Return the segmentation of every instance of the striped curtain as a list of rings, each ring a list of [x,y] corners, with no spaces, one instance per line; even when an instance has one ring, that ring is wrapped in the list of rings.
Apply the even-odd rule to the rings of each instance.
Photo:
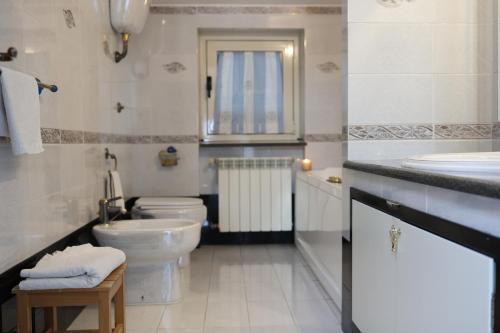
[[[246,52],[239,52],[219,51],[217,55],[217,81],[216,85],[214,117],[209,129],[210,134],[284,134],[283,93],[283,64],[281,52],[266,52],[262,51]]]

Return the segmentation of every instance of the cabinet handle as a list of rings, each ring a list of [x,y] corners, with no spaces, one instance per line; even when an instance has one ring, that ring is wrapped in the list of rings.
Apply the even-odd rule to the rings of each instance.
[[[392,252],[395,253],[398,251],[398,245],[399,239],[401,235],[401,230],[395,226],[393,225],[390,230],[389,233],[391,241],[392,248]]]

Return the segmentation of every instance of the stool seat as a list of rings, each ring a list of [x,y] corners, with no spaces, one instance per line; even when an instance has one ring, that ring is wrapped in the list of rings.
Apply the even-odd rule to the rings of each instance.
[[[18,333],[33,333],[31,312],[33,308],[44,308],[45,322],[45,327],[44,332],[56,333],[69,332],[78,332],[83,333],[87,332],[106,333],[125,333],[125,323],[124,290],[125,286],[124,273],[127,267],[126,262],[113,271],[106,279],[97,286],[93,288],[63,289],[33,290],[22,290],[17,286],[11,291],[16,295],[17,307],[17,317]],[[99,329],[95,330],[62,331],[58,330],[57,308],[67,306],[79,306],[94,305],[98,305],[99,319]],[[111,307],[113,299],[115,302],[115,328],[112,329]]]

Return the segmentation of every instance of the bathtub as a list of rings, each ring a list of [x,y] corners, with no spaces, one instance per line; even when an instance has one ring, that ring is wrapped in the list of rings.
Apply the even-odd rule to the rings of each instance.
[[[342,184],[332,184],[326,180],[331,176],[342,176],[342,168],[329,168],[326,169],[308,172],[298,172],[296,180],[295,211],[295,239],[296,245],[329,295],[338,307],[341,308],[342,273]]]

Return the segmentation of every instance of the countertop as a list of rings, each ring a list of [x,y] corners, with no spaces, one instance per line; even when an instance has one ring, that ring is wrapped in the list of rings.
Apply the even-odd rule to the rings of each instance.
[[[401,166],[401,160],[383,160],[381,161],[346,161],[343,166],[345,168],[373,174],[407,181],[432,186],[493,198],[500,199],[500,177],[498,176],[472,174],[454,173],[431,172],[405,168]]]

